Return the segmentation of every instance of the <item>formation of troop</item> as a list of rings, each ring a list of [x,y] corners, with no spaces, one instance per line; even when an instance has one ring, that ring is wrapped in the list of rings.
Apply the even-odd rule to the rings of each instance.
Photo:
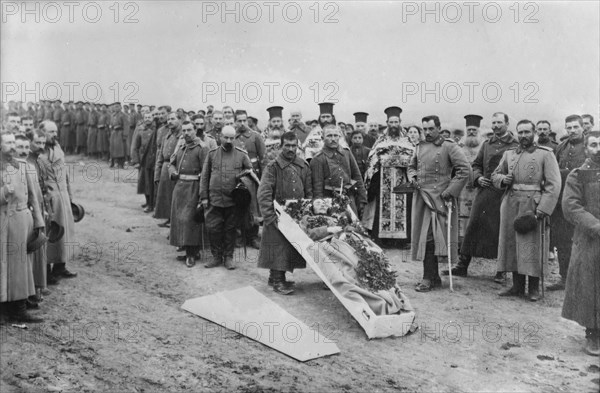
[[[592,115],[568,115],[564,122],[565,135],[559,139],[547,120],[518,120],[512,132],[508,114],[497,112],[491,116],[491,131],[483,134],[480,115],[465,115],[465,129],[444,129],[438,115],[423,116],[419,125],[401,126],[401,108],[394,106],[385,109],[386,125],[368,121],[369,113],[355,112],[353,122],[337,122],[331,103],[320,103],[318,119],[304,122],[300,111],[292,111],[285,125],[282,106],[268,107],[269,123],[261,130],[258,121],[244,110],[225,106],[222,110],[172,111],[171,106],[113,105],[48,101],[34,104],[9,103],[3,114],[1,207],[2,223],[2,264],[0,272],[0,300],[13,318],[31,321],[36,319],[26,312],[57,278],[75,276],[68,269],[65,245],[74,235],[73,223],[84,210],[71,200],[68,176],[60,175],[67,154],[82,154],[107,161],[111,167],[131,165],[139,170],[137,193],[145,196],[144,211],[161,220],[159,226],[169,228],[169,244],[182,254],[175,256],[191,269],[208,248],[211,255],[203,267],[236,269],[235,246],[259,249],[258,267],[269,270],[268,284],[279,294],[293,294],[295,282],[286,280],[286,273],[306,266],[288,239],[279,230],[274,201],[329,198],[341,194],[348,198],[352,211],[376,242],[387,247],[410,247],[412,259],[423,263],[423,277],[414,290],[425,293],[443,286],[438,264],[453,265],[442,274],[466,277],[473,257],[496,260],[494,281],[505,284],[507,271],[512,273],[512,287],[498,294],[538,301],[546,290],[566,290],[562,316],[575,321],[586,328],[586,352],[597,356],[600,350],[600,198],[600,132],[595,130]],[[557,257],[560,268],[560,281],[544,285],[545,263]],[[333,227],[332,235],[344,229]]]

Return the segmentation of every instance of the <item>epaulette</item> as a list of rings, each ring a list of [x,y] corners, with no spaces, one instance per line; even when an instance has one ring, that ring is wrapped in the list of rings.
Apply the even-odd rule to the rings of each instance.
[[[238,146],[235,146],[235,150],[236,149],[242,152],[247,153],[247,150],[244,149]]]
[[[213,152],[219,149],[220,146],[218,146],[214,148],[208,151],[210,152],[208,153]]]
[[[313,157],[313,159],[323,154],[322,150],[319,151],[313,155],[312,159]]]
[[[445,141],[455,143],[457,142],[453,139],[449,138],[444,138]]]
[[[539,148],[543,149],[547,151],[553,152],[553,149],[549,147],[545,146],[537,145],[537,148]]]
[[[209,135],[205,134],[205,138],[206,137],[216,140],[212,135]]]
[[[351,151],[349,147],[347,146],[340,146],[341,148],[346,150]]]

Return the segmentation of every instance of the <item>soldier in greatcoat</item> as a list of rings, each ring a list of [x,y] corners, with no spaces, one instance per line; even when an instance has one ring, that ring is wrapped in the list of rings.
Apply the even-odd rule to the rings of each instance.
[[[46,134],[46,146],[44,151],[39,154],[38,159],[41,177],[45,185],[44,194],[49,215],[49,221],[54,221],[64,228],[64,234],[60,240],[54,243],[48,243],[47,252],[48,264],[52,264],[52,277],[56,279],[61,278],[72,278],[78,274],[68,270],[66,264],[70,262],[74,255],[69,251],[68,246],[73,244],[75,234],[74,221],[71,204],[72,200],[69,173],[65,160],[65,155],[60,145],[57,141],[57,128],[54,122],[44,121],[40,127]]]
[[[154,217],[158,219],[167,219],[164,223],[159,224],[160,227],[169,227],[170,221],[172,198],[172,194],[175,183],[170,177],[168,171],[171,157],[175,151],[181,134],[181,120],[176,112],[168,114],[167,121],[167,125],[168,133],[162,138],[162,143],[157,152],[154,175],[155,187],[158,186],[155,208],[155,213]]]
[[[126,116],[122,111],[120,102],[116,102],[111,105],[113,109],[110,119],[110,136],[109,147],[111,163],[109,167],[114,167],[115,163],[118,168],[124,168],[124,165],[127,154],[126,149],[127,144],[126,143],[128,122],[127,121]]]
[[[412,258],[418,261],[423,261],[423,279],[416,287],[417,292],[427,292],[436,287],[441,286],[441,279],[438,273],[438,263],[441,256],[457,260],[458,228],[458,212],[453,211],[451,219],[452,226],[451,239],[447,239],[448,211],[446,202],[454,203],[468,180],[469,172],[469,163],[461,148],[451,139],[446,139],[441,136],[441,125],[439,117],[431,115],[423,118],[422,122],[425,139],[418,144],[408,167],[408,178],[419,190],[413,195],[411,220]],[[447,245],[450,241],[452,255],[448,256]]]
[[[567,277],[565,297],[562,312],[562,317],[572,320],[585,327],[586,343],[585,350],[589,355],[600,356],[600,196],[600,131],[592,131],[585,137],[585,145],[587,158],[583,164],[568,175],[563,193],[562,204],[562,210],[565,218],[575,226],[573,241],[574,245]]]
[[[137,193],[145,196],[144,212],[148,212],[153,211],[154,207],[154,178],[153,178],[156,149],[154,144],[153,152],[150,141],[155,138],[156,131],[152,115],[152,113],[145,113],[143,122],[139,123],[134,132],[130,156],[132,165],[139,170],[138,179],[138,184]],[[152,173],[152,177],[148,177],[147,165],[147,161],[151,161]]]
[[[490,139],[484,141],[472,165],[473,185],[479,189],[474,201],[463,241],[460,247],[459,261],[456,266],[452,268],[452,274],[459,276],[466,276],[472,257],[478,257],[490,259],[497,259],[500,218],[500,206],[504,190],[493,186],[491,179],[491,175],[496,168],[506,150],[517,148],[518,142],[508,130],[509,120],[506,114],[497,111],[492,117],[492,129],[495,135]],[[476,124],[479,129],[481,117],[476,115],[467,118],[467,127]],[[498,272],[495,279],[501,283],[504,278],[504,273]]]
[[[201,145],[200,140],[197,136],[194,124],[189,121],[183,121],[181,129],[185,143],[171,158],[168,171],[171,179],[176,182],[173,192],[171,210],[171,223],[169,240],[171,245],[184,248],[186,255],[185,262],[187,267],[194,267],[195,259],[202,244],[202,226],[195,218],[195,213],[201,206],[199,194],[199,186],[202,169],[208,153],[208,148]]]
[[[566,177],[572,170],[581,166],[585,160],[585,156],[583,120],[581,116],[577,115],[571,115],[566,117],[565,122],[565,126],[568,136],[558,146],[555,151],[555,155],[559,166],[563,186],[566,182]],[[552,226],[551,237],[551,248],[556,247],[558,255],[559,272],[561,277],[559,282],[549,286],[547,290],[564,290],[566,281],[571,252],[574,227],[569,221],[564,218],[560,204],[559,204],[553,213],[550,221]]]
[[[507,150],[492,175],[492,181],[495,187],[504,190],[500,211],[500,229],[497,266],[497,271],[513,272],[513,284],[511,288],[501,293],[500,296],[524,296],[526,276],[528,276],[528,294],[531,301],[539,301],[539,279],[542,273],[542,264],[547,260],[548,252],[547,244],[543,248],[541,243],[548,243],[541,238],[547,238],[549,229],[546,225],[546,218],[552,214],[558,200],[561,187],[561,180],[558,165],[550,148],[539,146],[534,143],[535,125],[530,120],[522,120],[516,125],[519,145],[516,149]]]
[[[31,254],[27,254],[27,244],[30,239],[36,237],[38,232],[44,230],[44,222],[41,209],[34,190],[34,181],[28,172],[25,163],[20,163],[15,160],[15,136],[7,131],[0,133],[1,152],[0,157],[0,272],[0,305],[7,311],[8,317],[16,322],[42,322],[42,320],[28,315],[26,311],[26,299],[36,293],[32,268]]]
[[[297,268],[305,268],[305,261],[295,248],[279,230],[273,202],[275,200],[284,205],[285,201],[291,199],[311,199],[313,195],[312,190],[312,181],[310,168],[307,162],[296,155],[299,141],[295,132],[286,132],[281,136],[282,149],[277,158],[266,166],[258,191],[259,204],[263,218],[263,231],[261,242],[258,267],[270,269],[268,284],[273,286],[274,291],[281,294],[289,294],[293,292],[293,286],[285,277],[286,272],[292,272]]]

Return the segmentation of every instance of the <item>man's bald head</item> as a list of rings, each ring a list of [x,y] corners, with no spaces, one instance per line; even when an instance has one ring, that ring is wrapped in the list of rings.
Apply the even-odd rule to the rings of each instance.
[[[222,136],[233,137],[235,137],[235,128],[232,126],[227,125],[229,126],[224,126],[221,132]]]

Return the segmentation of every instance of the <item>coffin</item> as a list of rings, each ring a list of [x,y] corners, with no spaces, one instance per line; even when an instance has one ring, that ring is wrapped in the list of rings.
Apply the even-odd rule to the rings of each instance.
[[[307,263],[317,275],[327,286],[363,329],[369,339],[394,336],[398,337],[406,335],[411,330],[415,317],[414,309],[406,302],[406,309],[396,314],[386,315],[377,315],[365,300],[359,296],[350,296],[342,294],[332,282],[334,276],[339,280],[340,273],[335,271],[336,263],[331,260],[324,249],[319,246],[320,242],[314,242],[302,229],[284,210],[280,204],[274,201],[275,209],[279,217],[278,227],[281,232],[300,253]]]

